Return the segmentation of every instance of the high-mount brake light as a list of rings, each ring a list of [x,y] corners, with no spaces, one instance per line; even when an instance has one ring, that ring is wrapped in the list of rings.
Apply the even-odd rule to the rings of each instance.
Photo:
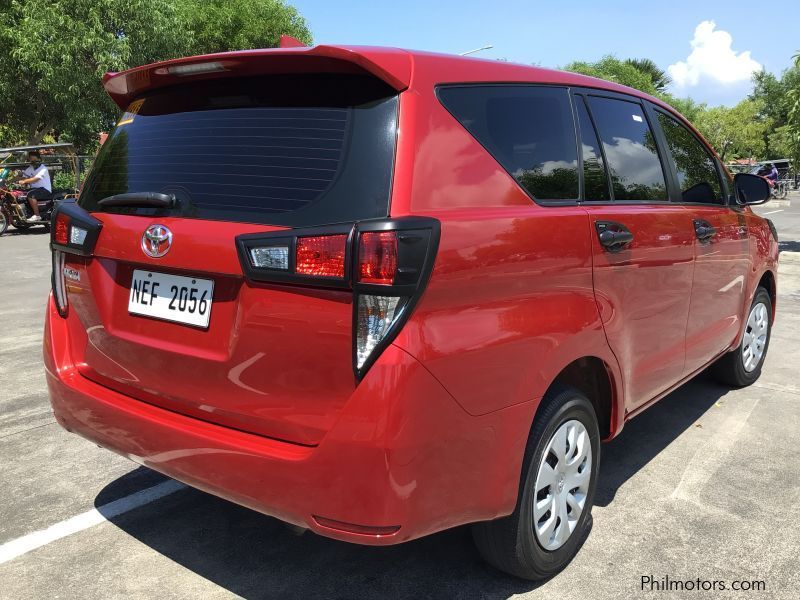
[[[383,231],[381,232],[365,232],[360,235],[359,242],[359,282],[383,285],[390,285],[394,283],[397,269],[397,231]]]
[[[344,278],[345,272],[345,260],[347,241],[347,235],[329,235],[305,237],[298,237],[296,248],[296,263],[295,270],[297,274],[319,277],[329,277]]]
[[[227,70],[223,63],[215,61],[185,64],[173,65],[165,68],[163,67],[156,69],[156,73],[161,74],[165,72],[177,76],[188,76],[219,72]]]

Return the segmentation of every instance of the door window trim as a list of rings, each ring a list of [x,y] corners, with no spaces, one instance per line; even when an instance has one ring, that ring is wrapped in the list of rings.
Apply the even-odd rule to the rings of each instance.
[[[686,202],[682,199],[675,160],[672,156],[665,134],[657,118],[652,118],[657,124],[657,132],[653,131],[658,138],[657,144],[663,146],[665,154],[670,157],[669,165],[670,177],[673,181],[675,192],[674,198],[669,202],[683,206],[698,206],[729,207],[730,199],[726,183],[720,172],[720,162],[716,153],[688,126],[688,121],[670,111],[647,100],[647,108],[652,112],[654,117],[659,113],[671,118],[691,134],[706,152],[712,161],[723,198],[721,202]]]

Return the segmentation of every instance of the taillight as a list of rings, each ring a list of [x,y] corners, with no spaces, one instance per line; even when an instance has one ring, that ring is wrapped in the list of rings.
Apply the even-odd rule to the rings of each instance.
[[[353,368],[357,378],[361,378],[403,325],[422,294],[431,273],[439,239],[439,222],[435,219],[418,217],[361,221],[357,224],[325,226],[237,236],[237,245],[243,272],[249,280],[271,283],[281,283],[348,290],[353,292]]]
[[[390,285],[394,283],[397,267],[397,231],[385,231],[383,232],[367,232],[361,233],[359,241],[359,282],[385,285]]]
[[[398,307],[401,302],[405,303],[406,298],[396,297],[368,295],[358,295],[358,300],[356,316],[356,331],[355,352],[356,368],[361,369],[375,349],[386,337],[392,326],[395,322],[399,312]]]
[[[69,216],[63,213],[60,213],[56,215],[53,231],[52,241],[55,243],[65,245],[69,243],[69,228],[70,220]]]
[[[58,250],[52,250],[52,286],[53,294],[58,312],[62,317],[67,315],[68,301],[66,291],[66,284],[64,272],[65,254]]]
[[[68,299],[65,276],[65,261],[67,253],[82,256],[91,256],[102,226],[102,222],[95,218],[72,201],[64,201],[56,205],[54,210],[51,231],[52,269],[52,286],[53,294],[59,314],[66,316],[68,305]]]
[[[344,278],[345,272],[345,260],[347,241],[347,235],[331,235],[307,237],[298,237],[296,247],[296,273],[318,277],[331,277]]]

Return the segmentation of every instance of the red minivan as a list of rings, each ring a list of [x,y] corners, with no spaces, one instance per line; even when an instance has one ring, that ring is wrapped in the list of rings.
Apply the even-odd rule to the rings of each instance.
[[[724,382],[741,387],[757,380],[768,348],[776,294],[777,237],[773,227],[747,206],[767,199],[767,184],[755,175],[731,176],[692,126],[665,103],[623,86],[588,77],[502,62],[381,48],[319,46],[226,53],[169,61],[105,76],[104,87],[125,113],[104,145],[77,202],[60,203],[52,223],[53,289],[47,312],[43,353],[54,414],[63,427],[181,482],[329,537],[362,544],[394,544],[471,522],[478,549],[492,565],[530,580],[551,576],[576,554],[590,526],[602,441],[616,437],[626,421],[708,366]]]

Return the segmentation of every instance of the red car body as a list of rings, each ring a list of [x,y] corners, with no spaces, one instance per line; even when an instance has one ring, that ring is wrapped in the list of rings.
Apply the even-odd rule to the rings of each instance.
[[[53,276],[63,280],[68,306],[60,311],[52,295],[48,306],[44,342],[45,367],[54,411],[61,426],[153,469],[195,487],[326,536],[364,544],[394,544],[455,526],[509,515],[517,502],[523,454],[540,401],[554,382],[568,382],[593,395],[603,439],[614,438],[629,419],[740,344],[744,320],[757,286],[766,286],[774,304],[777,244],[767,222],[747,207],[673,202],[537,203],[440,101],[436,90],[451,84],[534,84],[615,94],[665,112],[689,127],[668,105],[632,89],[574,74],[498,62],[389,49],[322,46],[227,53],[160,63],[106,76],[105,87],[120,108],[193,79],[204,80],[296,73],[365,74],[390,87],[399,97],[389,218],[433,218],[441,229],[430,276],[402,324],[365,372],[353,368],[353,287],[254,281],[243,269],[236,236],[291,233],[291,228],[263,223],[89,211],[102,226],[91,253],[65,253]],[[131,314],[126,308],[134,269],[206,277],[214,280],[214,304],[208,328],[195,328]],[[635,239],[623,252],[605,252],[594,229],[597,221],[625,223]],[[142,252],[144,229],[156,223],[172,230],[172,250],[160,258]],[[691,222],[702,219],[718,231],[711,244],[700,243]],[[173,72],[174,65],[218,64],[214,72]]]

